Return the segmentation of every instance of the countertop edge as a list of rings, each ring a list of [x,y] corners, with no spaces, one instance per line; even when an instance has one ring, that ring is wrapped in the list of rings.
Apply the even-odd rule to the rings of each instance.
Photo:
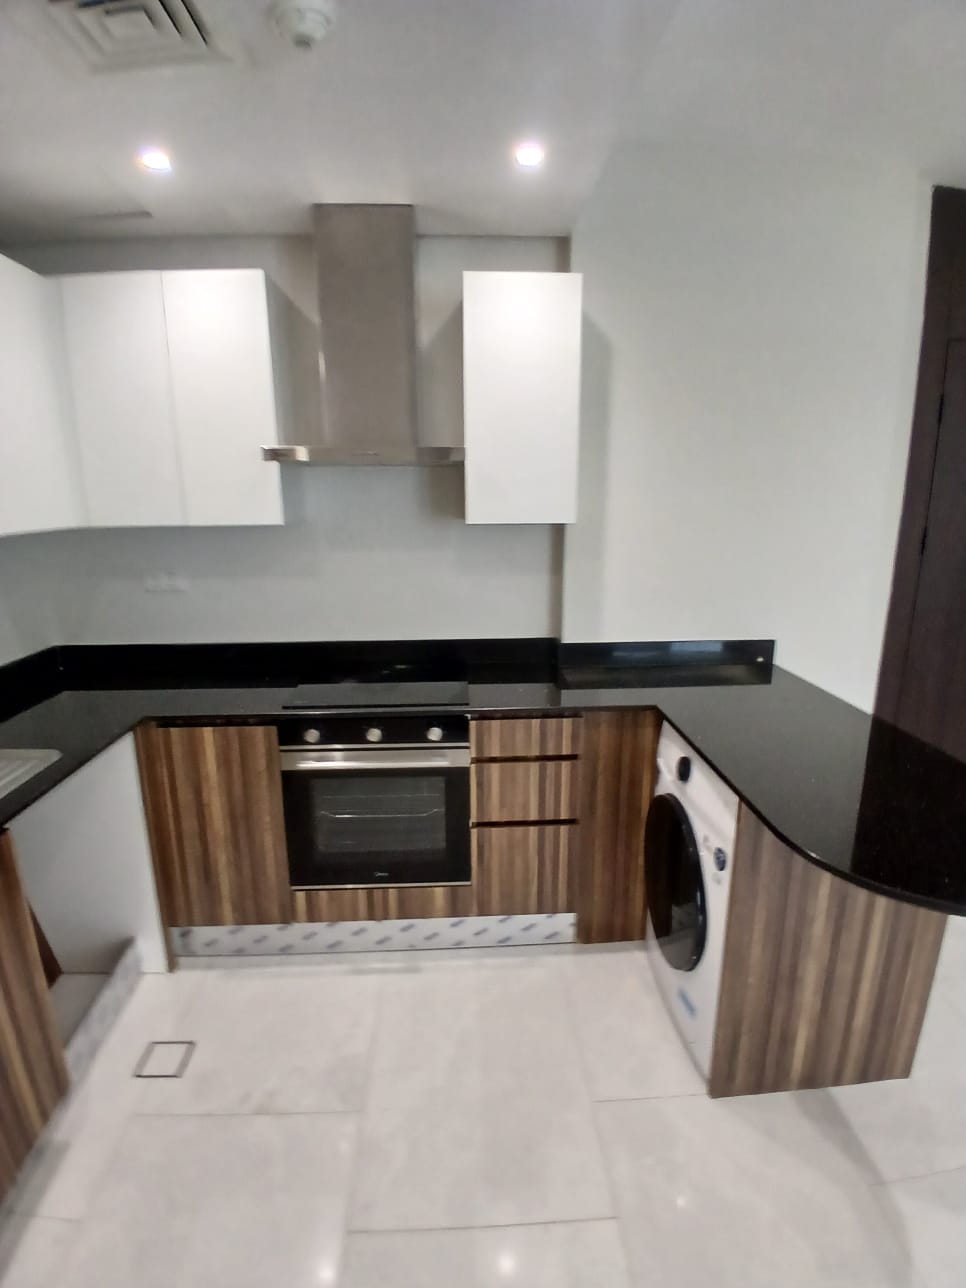
[[[134,733],[142,725],[152,723],[186,727],[207,725],[234,726],[273,723],[285,717],[336,714],[346,708],[319,708],[313,711],[254,710],[242,713],[227,713],[215,709],[187,714],[166,712],[160,702],[157,709],[147,710],[131,720],[125,720],[81,753],[67,754],[0,801],[0,832],[10,826],[18,817],[124,737]],[[966,916],[966,909],[933,897],[882,884],[847,871],[810,850],[776,824],[704,748],[696,751],[772,834],[798,856],[841,880],[880,896],[946,915]],[[592,711],[653,710],[693,745],[700,741],[679,718],[669,716],[655,700],[600,702],[586,707],[569,699],[561,704],[530,703],[491,705],[482,704],[440,709],[475,716],[507,717],[520,716],[580,716]],[[253,694],[262,686],[252,686]]]

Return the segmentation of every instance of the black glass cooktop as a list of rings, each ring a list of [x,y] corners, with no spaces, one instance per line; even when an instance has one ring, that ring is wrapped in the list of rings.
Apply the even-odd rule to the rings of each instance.
[[[286,709],[347,708],[365,708],[380,709],[388,707],[421,708],[467,706],[469,701],[469,688],[465,681],[350,681],[334,683],[299,685],[293,692],[289,700],[283,704]]]

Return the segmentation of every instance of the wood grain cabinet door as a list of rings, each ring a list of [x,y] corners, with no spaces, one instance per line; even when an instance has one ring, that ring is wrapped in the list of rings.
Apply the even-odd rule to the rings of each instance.
[[[594,711],[585,714],[580,799],[581,854],[577,883],[578,938],[585,943],[644,939],[646,928],[644,829],[647,810],[654,789],[659,718],[654,710]]]
[[[30,914],[22,889],[9,833],[0,833],[0,1199],[9,1190],[14,1178],[68,1086],[68,1077]]]
[[[541,760],[474,763],[471,768],[471,818],[473,823],[535,822],[572,820],[577,817],[577,760]]]
[[[481,827],[473,830],[475,884],[477,893],[477,913],[485,915],[523,915],[568,912],[574,909],[572,886],[578,829],[574,824],[545,824],[501,827]]]
[[[473,760],[516,759],[525,758],[536,759],[548,757],[579,755],[582,719],[573,717],[543,717],[515,718],[474,718],[470,725],[471,753]]]
[[[142,727],[136,735],[144,796],[163,918],[167,926],[267,924],[292,920],[292,903],[288,872],[277,736],[275,728],[258,726],[183,728]]]

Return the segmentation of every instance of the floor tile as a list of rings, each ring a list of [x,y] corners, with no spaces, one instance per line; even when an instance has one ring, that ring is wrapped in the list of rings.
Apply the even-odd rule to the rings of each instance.
[[[860,1164],[850,1154],[849,1144],[829,1137],[833,1119],[814,1103],[785,1095],[714,1101],[699,1097],[603,1103],[596,1108],[635,1281],[690,1288],[713,1282],[721,1288],[774,1288],[911,1288],[908,1253],[880,1209]]]
[[[595,1100],[625,1099],[705,1093],[705,1085],[677,1033],[656,987],[644,945],[620,944],[585,948],[580,956],[571,958],[565,976],[573,1008],[573,1018],[587,1075],[591,1097]]]
[[[28,1160],[12,1198],[14,1209],[21,1214],[75,1220],[86,1214],[101,1175],[113,1155],[124,1127],[136,1104],[136,1085],[129,1075],[119,1076],[104,1069],[92,1069],[56,1113]]]
[[[435,1106],[440,1096],[478,1098],[481,1084],[489,1094],[513,1093],[534,1083],[565,1089],[573,1096],[584,1095],[585,1086],[568,1013],[569,1002],[559,970],[534,960],[499,961],[495,949],[487,962],[428,962],[409,972],[398,972],[384,982],[379,1022],[375,1036],[368,1104],[373,1108]]]
[[[559,971],[539,965],[503,962],[429,968],[395,978],[384,986],[352,1210],[352,1229],[404,1229],[599,1218],[613,1214],[573,1032],[567,1016],[567,998]]]
[[[368,1069],[368,1055],[379,982],[372,975],[314,970],[266,976],[245,971],[195,972],[196,990],[180,1021],[177,1038],[197,1042],[184,1078],[141,1082],[139,1097],[141,1111],[154,1113],[306,1113],[355,1110],[362,1107]]]
[[[532,1288],[625,1288],[628,1283],[618,1226],[613,1220],[471,1230],[444,1230],[351,1235],[347,1241],[346,1262],[339,1288],[502,1288],[513,1283]]]
[[[182,1017],[200,987],[197,978],[183,972],[177,971],[169,974],[142,975],[136,988],[97,1055],[94,1067],[99,1071],[111,1070],[125,1077],[130,1075],[148,1043],[152,1041],[168,1040],[178,1036]]]
[[[13,1206],[19,1213],[62,1219],[77,1219],[86,1213],[100,1175],[113,1154],[123,1128],[138,1103],[138,1084],[132,1076],[137,1061],[149,1041],[166,1038],[177,1032],[181,1016],[197,986],[197,980],[177,974],[143,976],[84,1078],[62,1103],[29,1160],[13,1198]]]
[[[912,1076],[916,1081],[942,1075],[957,1067],[966,1069],[966,997],[961,1008],[958,1004],[955,990],[949,982],[937,979],[932,990],[914,1061]]]
[[[949,916],[947,920],[943,941],[937,966],[937,974],[939,978],[947,980],[958,986],[960,993],[966,993],[966,917]]]
[[[270,1284],[307,1288],[337,1282],[356,1123],[349,1115],[265,1116],[174,1117],[133,1118],[69,1257],[61,1282],[65,1288],[170,1288],[175,1283],[181,1288],[262,1288]]]
[[[62,1220],[19,1216],[12,1214],[0,1223],[0,1288],[46,1288],[60,1281],[62,1264],[78,1229],[77,1223]]]
[[[927,1288],[961,1288],[966,1278],[966,1168],[951,1172],[883,1185],[874,1192],[881,1205],[884,1219],[900,1232],[902,1242],[909,1250],[910,1259]]]
[[[966,1262],[966,998],[947,942],[911,1079],[851,1088],[710,1102],[662,1006],[641,947],[625,945],[357,957],[244,970],[200,969],[143,979],[81,1085],[56,1117],[15,1198],[14,1234],[0,1232],[0,1288],[157,1286],[265,1283],[430,1288],[445,1284],[626,1288],[625,1243],[634,1284],[731,1288],[950,1288]],[[148,1042],[193,1038],[199,1043],[184,1079],[144,1083],[131,1075]]]
[[[939,1053],[929,1042],[923,1052],[923,1063],[910,1078],[831,1089],[826,1093],[865,1154],[876,1181],[891,1181],[966,1166],[966,1065],[953,1062],[953,1043],[958,1040],[950,1035],[950,1060],[943,1064]]]
[[[436,1109],[370,1111],[364,1118],[351,1216],[351,1229],[410,1229],[601,1218],[614,1214],[588,1104],[546,1095],[537,1086],[512,1098],[486,1097],[442,1098]]]

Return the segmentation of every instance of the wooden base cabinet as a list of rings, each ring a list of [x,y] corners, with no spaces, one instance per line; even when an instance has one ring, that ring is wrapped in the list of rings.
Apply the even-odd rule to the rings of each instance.
[[[524,915],[546,913],[569,912],[574,910],[573,876],[576,862],[576,826],[546,824],[537,826],[485,827],[473,829],[474,883],[476,891],[476,912],[481,915]]]
[[[473,876],[476,912],[481,915],[529,915],[574,911],[574,887],[582,725],[581,717],[477,718],[471,722],[471,816],[473,827]]]
[[[745,805],[739,815],[709,1091],[717,1096],[824,1087],[906,1077],[911,1070],[945,928],[946,915],[875,894],[817,867],[780,841]]]
[[[476,718],[470,722],[471,757],[475,762],[491,760],[531,760],[549,757],[579,757],[581,746],[582,719],[578,717],[513,717],[509,718]]]
[[[661,717],[655,710],[588,711],[584,717],[580,815],[580,856],[576,887],[577,932],[580,942],[587,943],[644,939],[646,928],[644,825],[656,778],[656,750]]]
[[[21,1166],[68,1087],[68,1077],[29,909],[22,888],[9,833],[0,833],[0,1199],[9,1190]]]
[[[285,923],[293,919],[287,860],[277,733],[273,727],[161,727],[150,725],[137,730],[137,743],[144,798],[163,920],[166,926],[190,926]]]
[[[476,912],[474,887],[469,884],[427,886],[297,890],[292,892],[293,908],[292,920],[296,922],[355,921],[468,916]]]
[[[471,767],[471,819],[474,824],[573,821],[577,818],[577,761],[568,759],[473,763]]]

